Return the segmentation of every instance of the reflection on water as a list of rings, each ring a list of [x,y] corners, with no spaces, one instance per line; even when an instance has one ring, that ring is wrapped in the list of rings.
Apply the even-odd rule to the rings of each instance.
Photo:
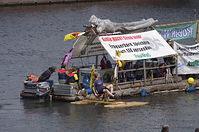
[[[182,1],[178,0],[172,1],[159,1],[157,0],[152,2],[148,0],[136,1],[124,0],[126,1],[113,1],[88,3],[68,4],[30,6],[10,7],[0,7],[0,63],[0,85],[0,131],[11,132],[20,132],[24,130],[32,132],[35,131],[49,131],[53,132],[57,131],[78,132],[104,132],[108,131],[113,132],[123,131],[142,132],[160,132],[162,124],[169,124],[171,131],[180,132],[194,131],[194,128],[198,127],[198,111],[199,107],[198,102],[198,92],[186,94],[184,93],[176,93],[165,95],[156,95],[143,98],[137,97],[129,100],[147,101],[151,104],[138,107],[115,109],[109,109],[105,108],[100,104],[78,105],[74,105],[64,102],[48,102],[20,99],[19,95],[23,87],[23,80],[27,73],[33,73],[38,76],[51,65],[59,66],[62,58],[67,50],[71,48],[73,40],[64,42],[62,37],[67,33],[83,31],[83,25],[87,25],[90,16],[94,14],[98,17],[103,18],[107,18],[115,22],[126,22],[139,20],[152,17],[159,20],[159,24],[168,23],[180,22],[193,20],[194,16],[193,9],[198,9],[197,5],[199,4],[197,0],[190,0]],[[79,61],[78,63],[92,63],[85,59],[83,62]],[[57,80],[57,75],[53,74],[52,79]],[[199,16],[198,11],[195,16]],[[124,99],[128,101],[129,99]]]

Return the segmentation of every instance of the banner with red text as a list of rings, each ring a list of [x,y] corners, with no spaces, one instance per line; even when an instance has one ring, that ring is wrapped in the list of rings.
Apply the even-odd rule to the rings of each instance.
[[[146,59],[155,58],[172,55],[176,54],[176,53],[170,46],[161,36],[156,30],[151,30],[153,31],[149,31],[140,33],[130,34],[120,35],[104,36],[100,36],[99,39],[102,44],[107,51],[113,59],[114,60],[139,60]],[[120,57],[115,55],[116,51],[118,51],[121,53]]]

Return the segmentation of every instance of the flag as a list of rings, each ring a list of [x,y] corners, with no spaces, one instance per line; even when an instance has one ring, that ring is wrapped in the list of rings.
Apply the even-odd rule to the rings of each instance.
[[[118,57],[122,56],[121,55],[121,53],[117,50],[116,49],[116,54],[114,54]]]
[[[93,82],[95,75],[95,68],[93,64],[91,70],[90,83],[90,89],[94,90],[93,89]]]
[[[66,41],[70,39],[75,39],[79,36],[84,34],[86,32],[73,32],[75,33],[70,33],[66,35],[65,34],[64,41]]]
[[[71,48],[66,54],[64,57],[62,62],[61,65],[66,64],[71,60],[72,56],[72,54],[73,48]]]
[[[118,77],[118,67],[119,66],[115,65],[114,72],[114,79],[117,79]]]

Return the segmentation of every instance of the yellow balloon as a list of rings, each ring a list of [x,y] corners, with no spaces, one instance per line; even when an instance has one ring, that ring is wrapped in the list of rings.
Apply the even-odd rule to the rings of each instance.
[[[189,77],[187,81],[190,85],[191,84],[194,83],[194,79],[191,77]]]

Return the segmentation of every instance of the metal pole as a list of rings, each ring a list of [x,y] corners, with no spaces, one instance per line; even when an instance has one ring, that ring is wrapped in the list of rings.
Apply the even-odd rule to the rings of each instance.
[[[194,20],[197,20],[197,11],[198,10],[194,9]]]
[[[144,86],[146,86],[146,60],[143,60],[143,64],[144,72]]]

